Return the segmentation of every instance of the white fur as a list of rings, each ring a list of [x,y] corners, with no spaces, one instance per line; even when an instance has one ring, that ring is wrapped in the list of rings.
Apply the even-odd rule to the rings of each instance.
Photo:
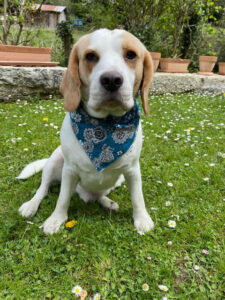
[[[134,70],[128,67],[123,58],[121,54],[121,47],[123,40],[121,34],[125,31],[121,30],[115,30],[111,32],[107,29],[102,29],[95,31],[92,35],[90,44],[88,48],[94,50],[100,55],[100,59],[97,65],[92,72],[90,77],[91,81],[88,98],[89,98],[86,108],[89,113],[94,116],[100,118],[106,117],[110,113],[119,116],[124,114],[124,110],[121,110],[121,108],[105,108],[101,105],[103,99],[105,95],[104,91],[101,86],[99,80],[100,76],[105,72],[110,71],[116,71],[120,73],[123,77],[124,82],[120,90],[120,99],[127,108],[127,110],[131,109],[133,105],[133,89],[135,78]],[[101,111],[96,111],[96,107],[101,107]]]
[[[27,165],[22,171],[18,177],[15,178],[17,179],[26,179],[32,176],[36,173],[40,172],[42,170],[48,159],[40,159],[42,160],[38,160]]]
[[[107,197],[108,193],[117,186],[120,185],[125,178],[130,192],[133,209],[134,224],[138,231],[146,232],[152,229],[154,224],[146,210],[143,195],[139,159],[142,146],[142,132],[141,123],[139,123],[138,129],[135,141],[129,151],[101,172],[97,171],[73,133],[69,114],[67,113],[62,126],[61,133],[61,145],[56,149],[48,160],[43,169],[41,185],[33,198],[21,206],[19,210],[20,214],[25,217],[32,217],[36,212],[40,203],[45,196],[51,183],[56,180],[60,181],[62,178],[60,193],[55,209],[51,216],[44,222],[43,229],[46,234],[52,234],[58,232],[60,225],[66,221],[68,216],[67,213],[72,194],[76,191],[85,202],[97,201],[105,207],[114,210],[118,210],[119,205]],[[125,64],[121,55],[121,45],[122,39],[120,34],[124,31],[118,30],[111,32],[105,29],[94,32],[92,36],[91,43],[91,47],[96,50],[101,54],[101,59],[92,72],[88,100],[85,107],[92,116],[104,117],[109,114],[125,114],[124,110],[119,111],[103,110],[100,112],[94,109],[101,103],[103,95],[102,88],[99,84],[99,78],[103,72],[109,71],[113,68],[122,74],[124,78],[124,83],[120,90],[120,95],[130,108],[134,105],[133,92],[133,87],[135,82],[134,73]]]

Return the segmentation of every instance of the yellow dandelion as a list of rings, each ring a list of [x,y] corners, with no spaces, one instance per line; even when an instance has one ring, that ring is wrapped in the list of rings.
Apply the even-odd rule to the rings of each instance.
[[[42,120],[46,122],[48,121],[48,118],[47,117],[43,117],[43,119]]]
[[[75,220],[71,220],[73,221],[68,221],[65,225],[66,228],[72,228],[79,222]]]

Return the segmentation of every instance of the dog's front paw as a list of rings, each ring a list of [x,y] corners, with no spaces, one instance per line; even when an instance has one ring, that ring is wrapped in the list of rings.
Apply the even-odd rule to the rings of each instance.
[[[28,201],[22,204],[19,209],[19,213],[24,217],[26,218],[30,218],[34,216],[36,214],[38,207],[36,203],[32,202],[32,200]]]
[[[119,205],[115,202],[110,199],[106,196],[103,196],[99,198],[98,201],[102,206],[110,210],[117,211],[119,210]]]
[[[142,214],[137,215],[139,216],[134,217],[134,224],[139,234],[144,233],[149,231],[153,229],[154,227],[154,223],[151,218],[147,212],[146,212]]]
[[[62,215],[53,213],[44,223],[42,227],[45,234],[49,234],[51,235],[58,232],[60,227],[67,219],[68,218],[67,215]]]

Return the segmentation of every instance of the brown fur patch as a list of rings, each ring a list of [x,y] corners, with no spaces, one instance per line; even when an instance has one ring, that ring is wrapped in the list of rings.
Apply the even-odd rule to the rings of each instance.
[[[125,32],[121,35],[124,40],[122,47],[122,53],[125,58],[125,54],[128,50],[136,52],[137,57],[133,61],[128,59],[124,58],[127,64],[130,68],[134,69],[135,73],[135,78],[134,93],[135,97],[138,93],[139,89],[141,89],[141,95],[144,112],[148,115],[149,114],[148,97],[149,86],[152,80],[153,74],[153,63],[149,53],[141,42],[134,36],[127,32]]]
[[[80,39],[74,46],[71,52],[68,66],[67,70],[64,75],[62,82],[60,86],[60,89],[64,96],[64,106],[65,110],[70,111],[74,111],[78,106],[80,102],[81,98],[81,92],[80,90],[81,86],[81,82],[87,85],[89,84],[88,79],[88,75],[89,73],[80,62],[81,62],[81,57],[83,57],[83,51],[88,47],[90,39],[90,35],[86,35]]]
[[[81,68],[84,68],[84,70],[83,70],[87,77],[89,78],[91,74],[93,69],[97,63],[97,61],[89,61],[86,59],[86,55],[89,53],[93,53],[94,54],[99,58],[99,54],[97,52],[90,49],[86,49],[83,54],[81,58],[80,59]]]

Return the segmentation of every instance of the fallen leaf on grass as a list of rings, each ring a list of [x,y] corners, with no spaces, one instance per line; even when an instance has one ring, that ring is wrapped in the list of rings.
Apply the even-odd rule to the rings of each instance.
[[[82,290],[82,292],[80,294],[80,300],[84,300],[87,296],[87,294],[88,294],[86,290]]]

